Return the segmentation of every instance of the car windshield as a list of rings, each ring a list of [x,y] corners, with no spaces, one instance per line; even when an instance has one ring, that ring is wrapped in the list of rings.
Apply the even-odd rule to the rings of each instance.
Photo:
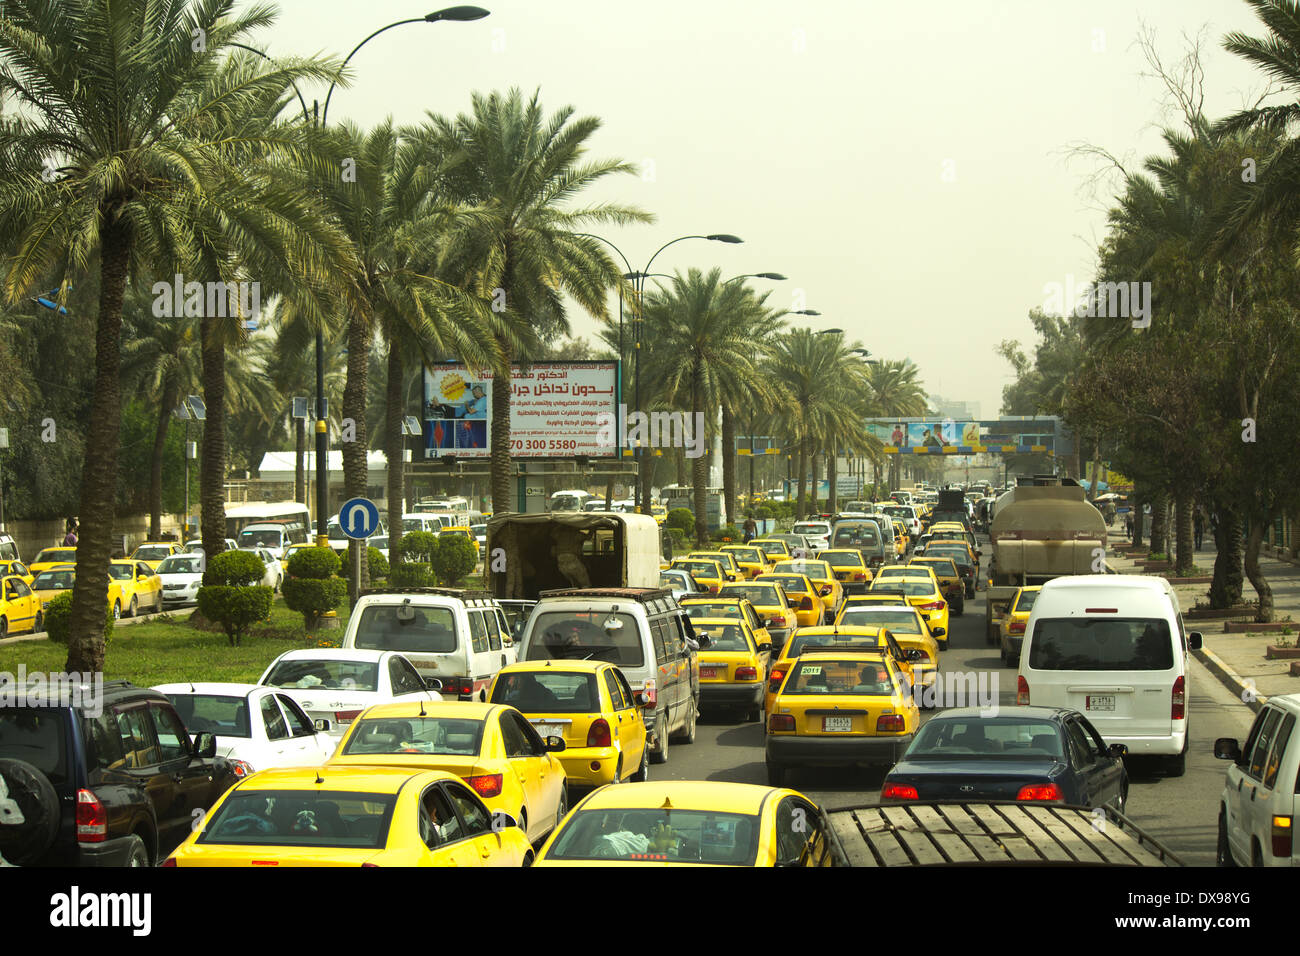
[[[925,560],[917,560],[916,565],[931,568],[937,576],[957,577],[958,573],[956,566],[949,558],[941,561]]]
[[[756,606],[779,606],[781,601],[776,585],[769,585],[753,584],[747,585],[734,584],[723,586],[719,592],[719,596],[746,599],[752,602]]]
[[[1164,671],[1174,667],[1172,640],[1168,624],[1164,619],[1111,618],[1089,618],[1039,619],[1035,624],[1030,644],[1029,669],[1040,670],[1133,671]]]
[[[768,541],[762,542],[755,542],[756,546],[768,556],[787,556],[787,550],[784,542]]]
[[[820,558],[832,566],[838,568],[851,567],[860,568],[864,566],[860,555],[855,553],[830,553],[832,554],[823,553]]]
[[[710,645],[705,651],[748,651],[752,649],[740,624],[706,623],[695,623],[694,628],[697,635],[707,635],[710,639]]]
[[[803,577],[792,575],[768,575],[764,579],[780,584],[790,595],[807,593],[808,589],[808,585]]]
[[[964,549],[960,550],[944,548],[940,546],[932,545],[926,548],[926,552],[927,556],[941,554],[951,560],[959,567],[972,567],[968,554]]]
[[[716,563],[700,561],[678,561],[673,564],[674,568],[686,570],[696,577],[702,577],[710,579],[718,579],[719,571]]]
[[[386,846],[389,826],[397,798],[391,794],[323,790],[236,790],[225,799],[195,842],[201,844],[379,849]]]
[[[191,694],[167,693],[186,729],[190,734],[209,733],[222,737],[251,738],[247,697],[210,694]]]
[[[172,555],[164,559],[160,564],[157,570],[159,574],[180,573],[199,573],[203,571],[203,559],[201,555],[187,554]]]
[[[282,542],[283,532],[276,530],[252,530],[246,529],[240,533],[238,541],[239,548],[244,549],[259,547],[268,547],[279,548]]]
[[[605,611],[547,611],[538,615],[533,625],[527,652],[527,660],[566,659],[606,661],[624,667],[642,667],[645,662],[642,641],[637,619],[630,614]]]
[[[870,649],[880,647],[880,637],[873,635],[828,634],[810,634],[804,629],[795,633],[788,643],[784,652],[786,658],[796,658],[809,647],[836,648]]]
[[[846,608],[836,623],[842,626],[883,626],[896,633],[903,634],[922,634],[921,628],[915,611],[909,609],[904,613],[888,610],[888,606],[851,605]]]
[[[494,685],[491,700],[496,703],[509,704],[524,713],[600,713],[602,709],[596,674],[588,672],[571,672],[549,669],[542,671],[510,672],[500,675]]]
[[[1040,592],[1036,591],[1026,591],[1022,590],[1019,594],[1013,609],[1013,613],[1023,613],[1031,611],[1037,597]]]
[[[698,604],[691,602],[682,604],[682,608],[691,619],[702,618],[717,618],[740,619],[742,615],[739,603],[712,603]]]
[[[747,563],[763,563],[764,559],[760,551],[756,548],[750,548],[746,549],[734,549],[726,553],[731,554],[736,561]]]
[[[172,553],[171,549],[166,546],[162,546],[146,547],[142,546],[135,551],[132,557],[137,560],[149,561],[156,560],[161,561]]]
[[[68,778],[68,767],[63,710],[7,706],[0,710],[0,758],[23,761],[41,771],[56,787],[65,784]]]
[[[373,692],[377,690],[379,668],[377,662],[344,660],[324,658],[295,658],[281,661],[274,666],[263,682],[271,686],[295,689],[344,689],[363,692]]]
[[[117,580],[130,580],[134,577],[135,571],[134,566],[129,563],[124,564],[110,563],[109,568],[109,573],[111,577]]]
[[[825,695],[873,696],[888,696],[894,694],[894,686],[889,672],[883,661],[856,659],[819,659],[812,661],[801,659],[781,690],[782,695],[806,696]]]
[[[659,581],[660,587],[679,590],[688,588],[689,584],[684,578],[682,573],[669,573],[661,570]]]
[[[73,587],[75,582],[75,570],[70,568],[62,570],[51,570],[42,572],[36,576],[31,586],[33,590],[45,590],[68,589]]]
[[[393,754],[417,754],[470,756],[479,754],[484,724],[482,719],[412,716],[399,718],[363,718],[349,737],[342,751],[344,755]]]
[[[688,809],[591,809],[576,811],[564,825],[547,852],[547,858],[562,860],[600,860],[605,859],[747,866],[753,865],[757,856],[760,822],[757,816]]]
[[[1062,741],[1057,727],[1049,721],[1012,716],[984,718],[948,718],[937,716],[924,725],[905,755],[905,759],[924,758],[962,758],[979,757],[1063,759]]]
[[[783,562],[777,565],[776,570],[778,571],[804,575],[812,580],[825,580],[829,578],[829,571],[825,564],[818,562],[795,562]]]
[[[34,563],[45,563],[69,561],[75,560],[75,549],[67,548],[59,549],[46,549],[39,552]]]
[[[911,519],[913,515],[910,509],[902,506],[883,507],[882,512],[892,517],[906,520]]]
[[[803,523],[794,525],[792,531],[796,534],[819,536],[824,536],[829,534],[829,525],[822,523]]]
[[[930,579],[893,577],[888,579],[888,590],[900,591],[905,595],[910,597],[921,596],[930,596],[935,594],[934,583]]]
[[[355,630],[353,646],[359,649],[433,653],[454,653],[459,645],[454,613],[450,607],[381,604],[367,606],[362,610]]]

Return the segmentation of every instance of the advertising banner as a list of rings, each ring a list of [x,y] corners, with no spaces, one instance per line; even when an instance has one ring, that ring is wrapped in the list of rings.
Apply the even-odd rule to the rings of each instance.
[[[615,457],[617,437],[607,424],[618,415],[615,362],[562,362],[534,364],[525,374],[517,365],[512,369],[511,458],[573,457]],[[493,372],[449,363],[424,367],[425,457],[487,458],[490,452]]]

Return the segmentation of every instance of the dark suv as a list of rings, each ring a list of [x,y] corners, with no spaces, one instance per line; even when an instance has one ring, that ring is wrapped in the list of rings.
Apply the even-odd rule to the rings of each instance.
[[[35,698],[42,705],[26,707],[25,688],[16,688],[0,713],[0,857],[18,866],[148,866],[162,859],[190,833],[192,826],[238,778],[225,758],[215,758],[216,742],[212,734],[199,734],[193,742],[166,696],[126,681],[108,681],[103,683],[102,710],[88,699],[94,685],[80,685],[82,706],[52,705],[47,698]]]

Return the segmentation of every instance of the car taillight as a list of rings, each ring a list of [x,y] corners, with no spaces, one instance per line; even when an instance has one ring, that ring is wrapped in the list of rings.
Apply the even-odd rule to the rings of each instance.
[[[1180,720],[1185,719],[1185,682],[1184,677],[1180,675],[1175,681],[1173,685],[1171,697],[1171,718],[1175,720]]]
[[[177,864],[175,858],[170,856],[159,865],[164,868],[173,868],[177,867]]]
[[[1063,795],[1059,787],[1055,783],[1045,784],[1026,785],[1021,788],[1016,798],[1019,801],[1063,801]]]
[[[80,789],[77,794],[76,813],[76,824],[77,842],[82,843],[101,843],[107,840],[107,817],[105,808],[94,793],[87,789]]]
[[[1030,689],[1023,675],[1017,677],[1017,706],[1026,706],[1030,704]]]
[[[1292,854],[1292,817],[1274,815],[1272,819],[1272,853],[1275,858],[1289,859]]]
[[[785,675],[785,671],[781,670],[773,670],[769,676],[769,690],[774,693],[778,690]]]
[[[357,710],[339,711],[334,712],[335,719],[337,723],[349,723],[356,719],[360,714],[362,710],[358,709]]]
[[[909,785],[889,784],[882,789],[881,800],[915,800],[919,799],[918,790],[914,787]]]
[[[481,798],[488,798],[498,796],[502,791],[503,774],[492,774],[469,776],[466,781]]]
[[[793,715],[783,714],[774,714],[770,716],[769,725],[769,730],[773,732],[790,731],[794,731],[795,727],[795,721]]]
[[[232,758],[228,762],[235,776],[243,778],[254,773],[254,768],[246,761]]]
[[[646,708],[654,708],[657,704],[657,684],[655,679],[653,678],[647,680],[641,690],[647,697]]]
[[[719,592],[719,586],[710,585],[708,588],[709,593],[713,593],[715,594]]]
[[[1008,628],[1008,632],[1014,634],[1024,634],[1026,626],[1025,622],[1016,621],[1009,624]]]
[[[925,610],[942,610],[946,605],[946,603],[942,601],[937,602],[932,602],[919,605],[919,608]]]
[[[592,722],[589,728],[586,745],[588,747],[611,747],[611,735],[609,723],[605,719],[601,718]]]
[[[785,626],[786,620],[784,616],[778,615],[770,617],[768,623],[770,624],[779,627]]]
[[[757,669],[752,666],[738,666],[735,671],[735,679],[739,681],[752,681],[757,680]]]
[[[454,695],[460,697],[468,697],[473,695],[473,682],[465,677],[438,678],[442,686],[439,692],[442,696]]]
[[[866,577],[865,573],[861,572],[855,572],[853,577],[854,581],[865,581]]]
[[[905,730],[905,720],[903,715],[899,714],[883,714],[878,717],[876,728],[876,732],[899,732]]]
[[[800,603],[799,608],[801,610],[811,610],[813,606],[811,597],[805,596]]]

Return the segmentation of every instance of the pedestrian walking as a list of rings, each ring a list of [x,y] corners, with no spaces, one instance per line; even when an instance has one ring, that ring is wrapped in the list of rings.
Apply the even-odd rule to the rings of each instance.
[[[1194,542],[1194,550],[1200,551],[1202,542],[1204,530],[1204,521],[1201,509],[1199,507],[1194,510],[1193,520]]]
[[[752,513],[747,513],[746,519],[743,526],[743,542],[747,543],[751,541],[756,537],[757,531],[756,523],[753,517]]]
[[[1134,518],[1131,510],[1125,517],[1126,533],[1129,541],[1133,541],[1134,525]]]
[[[68,547],[75,547],[78,541],[78,537],[76,532],[77,526],[75,519],[69,519],[66,524],[66,532],[62,544]]]

